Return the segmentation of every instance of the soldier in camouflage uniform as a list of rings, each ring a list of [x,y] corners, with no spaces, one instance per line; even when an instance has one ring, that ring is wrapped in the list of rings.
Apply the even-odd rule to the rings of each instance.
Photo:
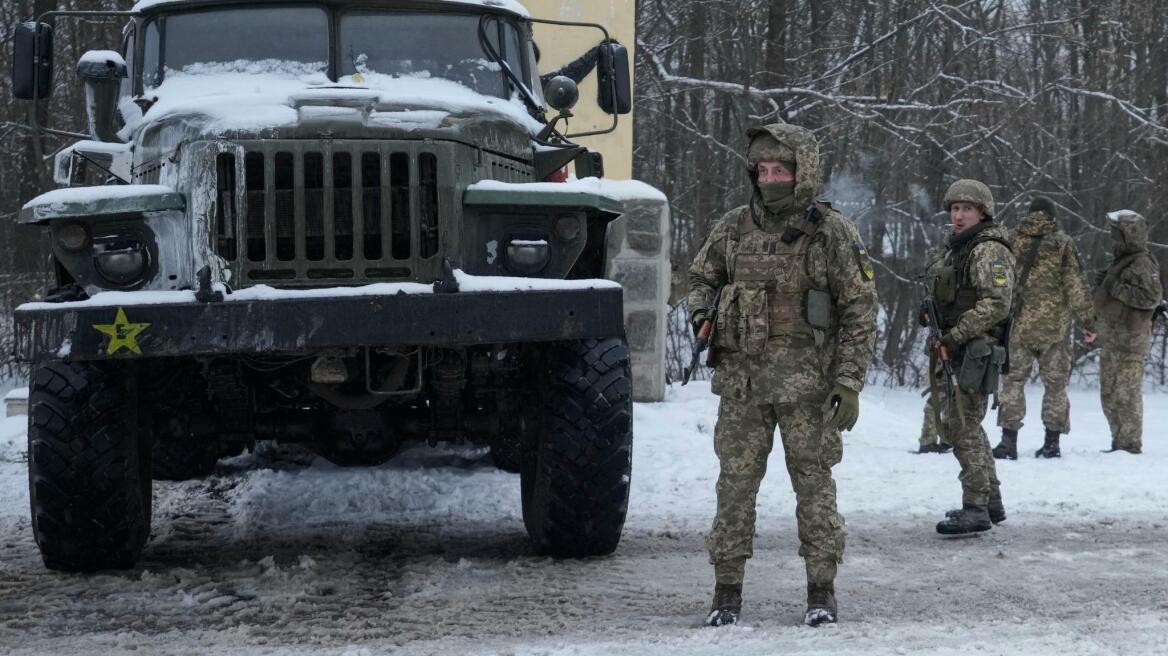
[[[1147,250],[1148,228],[1144,217],[1132,211],[1126,210],[1108,214],[1111,227],[1114,261],[1108,269],[1099,273],[1093,300],[1099,316],[1100,376],[1102,406],[1111,429],[1112,439],[1111,451],[1123,450],[1138,455],[1142,448],[1142,382],[1144,362],[1149,351],[1154,313],[1161,302],[1163,290],[1159,275],[1159,265]]]
[[[987,411],[989,394],[996,392],[998,373],[1005,360],[1004,333],[1010,312],[1015,265],[1006,230],[994,224],[994,202],[989,188],[976,180],[958,180],[946,192],[944,204],[949,209],[954,230],[946,240],[946,252],[930,264],[926,275],[929,292],[937,306],[943,336],[939,343],[930,343],[935,389],[943,384],[944,371],[938,359],[948,356],[958,372],[951,412],[945,413],[945,433],[961,466],[962,508],[950,511],[935,529],[940,533],[949,535],[988,530],[1006,517],[989,441],[981,425]]]
[[[995,458],[1017,459],[1017,437],[1026,413],[1025,385],[1036,363],[1044,385],[1042,419],[1045,429],[1044,445],[1034,455],[1049,458],[1060,457],[1060,435],[1070,431],[1068,398],[1066,392],[1071,366],[1071,314],[1076,315],[1084,327],[1084,340],[1093,341],[1094,313],[1079,254],[1074,241],[1056,226],[1054,203],[1048,198],[1039,195],[1032,200],[1028,214],[1013,233],[1013,251],[1018,261],[1017,286],[1014,290],[1013,309],[1013,327],[1010,337],[1010,369],[1003,382],[997,424],[1002,430],[1001,442],[992,450]]]
[[[855,226],[825,202],[814,202],[822,184],[818,144],[810,131],[783,123],[749,129],[748,168],[754,186],[751,203],[728,213],[719,220],[690,267],[688,303],[696,329],[718,289],[723,287],[712,342],[719,359],[711,390],[721,398],[713,445],[720,462],[716,514],[707,544],[717,583],[708,624],[715,626],[737,622],[746,560],[753,555],[757,494],[779,425],[786,464],[795,493],[800,554],[805,560],[808,588],[808,608],[804,620],[810,625],[837,621],[834,580],[844,548],[843,518],[838,514],[831,469],[842,457],[841,429],[850,430],[858,417],[858,399],[873,352],[877,306],[872,267]]]

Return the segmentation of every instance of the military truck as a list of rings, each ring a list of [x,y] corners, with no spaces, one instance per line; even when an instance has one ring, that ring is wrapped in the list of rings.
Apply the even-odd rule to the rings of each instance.
[[[45,228],[52,248],[53,288],[16,311],[17,357],[30,364],[29,468],[33,530],[47,568],[70,571],[131,567],[151,532],[152,480],[208,476],[219,459],[266,440],[301,443],[340,466],[386,462],[407,440],[485,445],[498,468],[519,473],[524,524],[537,550],[558,557],[609,554],[619,542],[628,501],[632,442],[630,372],[619,285],[604,279],[606,230],[622,213],[621,198],[605,190],[602,155],[577,145],[565,127],[579,92],[572,80],[554,76],[544,89],[537,69],[531,17],[515,0],[142,0],[129,12],[54,12],[18,26],[13,77],[16,97],[42,102],[52,92],[54,24],[79,15],[127,20],[120,50],[86,52],[76,68],[85,86],[89,133],[55,157],[55,180],[65,186],[29,201],[19,220]],[[594,51],[600,106],[614,118],[630,109],[628,54],[604,33]],[[582,180],[564,182],[569,163]]]

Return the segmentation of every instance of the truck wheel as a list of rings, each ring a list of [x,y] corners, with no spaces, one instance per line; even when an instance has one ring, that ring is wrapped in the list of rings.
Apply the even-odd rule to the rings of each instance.
[[[549,349],[544,405],[543,434],[537,446],[524,454],[521,475],[524,524],[538,551],[559,557],[585,557],[611,553],[619,542],[626,514],[630,483],[632,447],[632,387],[628,346],[623,337],[559,343]]]
[[[28,440],[30,496],[34,536],[47,568],[69,572],[132,568],[150,534],[150,484],[143,461],[149,458],[149,445],[140,437],[136,377],[124,367],[114,364],[54,363],[36,369],[31,382]]]
[[[181,481],[202,478],[212,473],[223,449],[217,443],[200,441],[159,440],[154,442],[151,452],[152,469],[151,473],[154,480]]]

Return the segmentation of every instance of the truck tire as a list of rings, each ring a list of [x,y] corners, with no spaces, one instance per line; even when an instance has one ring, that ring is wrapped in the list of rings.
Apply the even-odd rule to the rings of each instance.
[[[115,364],[55,363],[36,368],[31,381],[28,440],[30,496],[34,536],[47,569],[73,572],[132,568],[149,536],[151,485],[144,462],[148,462],[149,446],[139,430],[136,378],[125,366]]]
[[[548,350],[543,408],[543,431],[537,445],[524,454],[521,476],[524,524],[537,550],[556,557],[583,557],[610,554],[618,545],[626,515],[630,484],[632,448],[632,387],[629,350],[623,337],[557,343]]]
[[[218,443],[190,440],[183,441],[175,440],[156,440],[151,448],[151,472],[153,480],[180,481],[203,478],[213,472],[223,450]]]

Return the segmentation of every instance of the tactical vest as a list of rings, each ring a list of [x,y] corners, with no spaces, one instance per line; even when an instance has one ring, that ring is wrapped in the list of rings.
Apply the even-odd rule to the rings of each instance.
[[[937,304],[943,331],[949,331],[957,325],[961,317],[975,307],[978,300],[978,289],[972,282],[969,268],[970,258],[975,248],[980,244],[991,241],[1000,243],[1012,250],[1011,244],[1000,236],[984,234],[984,230],[961,245],[947,257],[947,264],[934,272],[933,290],[934,298]],[[1010,319],[1008,318],[992,329],[990,334],[1001,341],[1006,325]]]
[[[830,295],[824,290],[817,290],[807,273],[806,254],[822,219],[823,211],[816,206],[815,212],[808,212],[804,218],[782,233],[770,233],[763,230],[755,223],[749,210],[741,212],[730,268],[730,279],[734,297],[731,301],[738,316],[727,329],[737,329],[738,347],[746,353],[762,353],[769,337],[813,339],[817,345],[822,345],[831,319]]]
[[[1155,309],[1140,309],[1129,306],[1113,296],[1105,292],[1101,284],[1093,291],[1093,301],[1100,316],[1106,321],[1116,326],[1121,326],[1129,332],[1141,336],[1147,336],[1151,334],[1152,328],[1152,319]],[[1116,261],[1108,270],[1107,275],[1118,279],[1123,272],[1142,256],[1151,256],[1142,251],[1130,254]]]

